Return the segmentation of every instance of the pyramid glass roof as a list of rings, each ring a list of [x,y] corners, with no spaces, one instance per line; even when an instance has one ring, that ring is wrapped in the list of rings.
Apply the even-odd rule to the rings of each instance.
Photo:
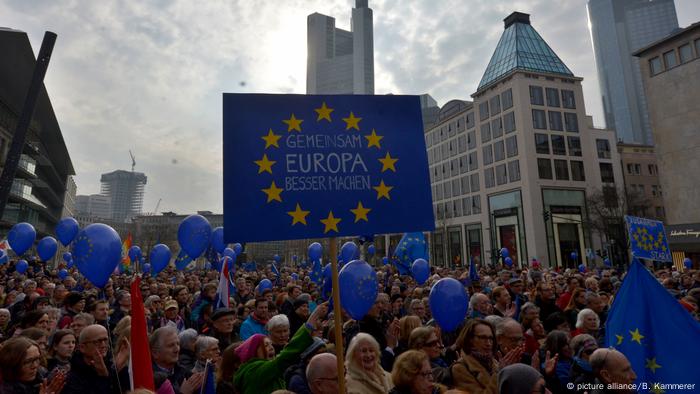
[[[569,76],[573,76],[572,72],[561,60],[529,23],[516,22],[511,24],[506,28],[501,37],[479,84],[477,91],[487,86],[514,70],[559,74]]]

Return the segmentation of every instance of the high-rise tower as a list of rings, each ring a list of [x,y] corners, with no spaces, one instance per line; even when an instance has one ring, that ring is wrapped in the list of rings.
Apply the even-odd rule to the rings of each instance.
[[[129,221],[135,216],[140,214],[142,210],[144,189],[147,179],[144,173],[118,170],[101,176],[101,194],[109,197],[111,201],[111,219],[118,221]]]

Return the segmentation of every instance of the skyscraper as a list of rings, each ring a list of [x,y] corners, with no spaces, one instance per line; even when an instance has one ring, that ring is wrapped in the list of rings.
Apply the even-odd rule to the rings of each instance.
[[[617,137],[627,143],[652,144],[652,135],[638,59],[632,56],[633,52],[669,34],[679,26],[673,0],[589,0],[587,6],[589,23],[603,104],[606,126],[616,130]]]
[[[143,203],[144,187],[148,178],[142,173],[117,170],[110,173],[102,174],[101,179],[101,194],[108,196],[111,201],[111,219],[117,221],[129,221],[135,216],[141,213]]]
[[[368,0],[356,0],[356,6],[352,10],[351,31],[335,28],[335,18],[317,13],[310,14],[307,19],[307,46],[308,50],[307,67],[307,94],[374,94],[373,30],[373,12],[368,6]]]

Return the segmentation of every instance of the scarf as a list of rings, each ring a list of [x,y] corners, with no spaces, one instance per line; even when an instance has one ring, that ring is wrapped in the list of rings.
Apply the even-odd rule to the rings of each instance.
[[[252,320],[264,326],[266,325],[268,321],[267,319],[265,320],[258,318],[255,312],[251,312],[250,316]]]
[[[469,354],[473,357],[487,370],[489,374],[493,374],[493,355],[490,353],[482,353],[475,351],[473,351]]]

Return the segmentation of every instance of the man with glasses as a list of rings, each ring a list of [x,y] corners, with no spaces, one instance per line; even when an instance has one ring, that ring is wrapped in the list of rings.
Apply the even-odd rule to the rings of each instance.
[[[109,349],[109,336],[106,328],[98,324],[94,324],[86,327],[82,330],[79,336],[78,352],[71,361],[71,366],[66,385],[62,393],[66,394],[79,393],[92,393],[107,394],[118,390],[118,388],[114,387],[113,378],[116,379],[116,373],[106,356]],[[124,366],[118,364],[118,368]]]
[[[504,318],[496,327],[496,340],[500,354],[500,358],[499,362],[501,366],[508,365],[519,362],[530,365],[531,361],[531,355],[524,354],[524,343],[525,341],[522,327],[518,322],[511,318]]]
[[[309,387],[312,394],[338,394],[338,378],[337,361],[336,356],[330,353],[323,353],[315,356],[310,360],[306,370],[306,375]]]
[[[556,304],[556,297],[553,285],[547,282],[540,282],[537,286],[537,290],[535,298],[535,303],[540,309],[540,320],[545,321],[551,314],[562,311]]]

